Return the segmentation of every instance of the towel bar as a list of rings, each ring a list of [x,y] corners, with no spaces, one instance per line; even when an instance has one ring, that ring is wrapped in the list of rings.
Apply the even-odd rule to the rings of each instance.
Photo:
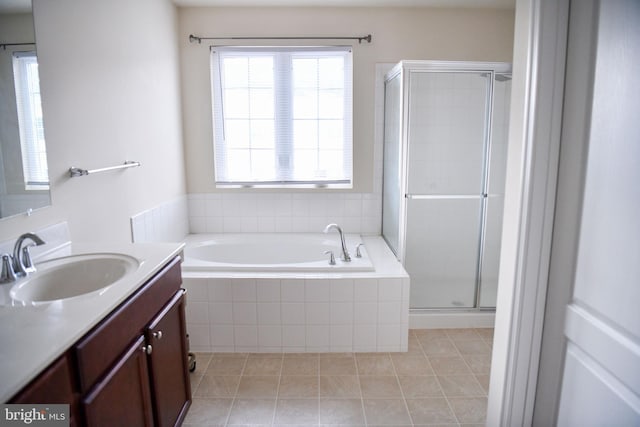
[[[90,170],[73,167],[69,167],[69,173],[70,177],[76,177],[83,176],[91,174],[115,170],[141,166],[140,162],[132,161],[125,161],[125,163],[121,165]]]

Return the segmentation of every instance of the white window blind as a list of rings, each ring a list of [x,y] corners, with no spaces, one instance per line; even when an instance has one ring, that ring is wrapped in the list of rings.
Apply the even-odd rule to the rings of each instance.
[[[284,47],[272,48],[213,47],[212,52],[212,75],[215,175],[217,186],[313,186],[350,188],[352,180],[352,64],[350,47],[316,47],[310,48]]]
[[[25,189],[30,190],[44,190],[49,188],[49,183],[43,120],[40,97],[38,66],[36,52],[13,52],[13,66],[17,108]]]

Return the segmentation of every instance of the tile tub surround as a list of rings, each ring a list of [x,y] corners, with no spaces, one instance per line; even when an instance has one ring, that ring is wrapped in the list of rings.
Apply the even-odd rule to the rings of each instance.
[[[275,426],[289,425],[308,426],[336,425],[371,426],[389,425],[400,426],[438,425],[457,426],[484,425],[486,411],[493,329],[488,329],[409,330],[408,353],[319,353],[315,354],[197,353],[197,370],[191,374],[193,404],[185,421],[184,426],[230,426],[240,424]]]
[[[375,267],[374,272],[334,273],[296,273],[224,272],[183,272],[183,285],[187,290],[186,317],[191,349],[195,351],[236,352],[371,352],[406,351],[408,335],[409,278],[380,237],[362,237]]]
[[[181,242],[188,233],[189,227],[189,219],[187,197],[182,196],[175,199],[138,213],[130,218],[131,234],[132,242],[137,243],[172,242]]]
[[[347,233],[380,234],[382,199],[379,191],[371,193],[214,193],[205,194],[193,193],[188,195],[190,233],[267,232],[321,232],[328,223],[339,223]]]

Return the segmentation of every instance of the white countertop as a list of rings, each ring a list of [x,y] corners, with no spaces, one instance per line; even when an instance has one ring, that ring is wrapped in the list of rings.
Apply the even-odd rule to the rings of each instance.
[[[6,402],[52,362],[61,355],[123,301],[156,273],[168,262],[182,252],[184,245],[175,243],[155,243],[151,244],[72,244],[56,252],[55,256],[63,256],[96,253],[115,253],[128,255],[137,259],[140,264],[138,268],[103,291],[51,302],[28,306],[8,305],[0,305],[0,402]],[[9,289],[14,284],[1,284],[0,291],[4,294],[5,304]]]

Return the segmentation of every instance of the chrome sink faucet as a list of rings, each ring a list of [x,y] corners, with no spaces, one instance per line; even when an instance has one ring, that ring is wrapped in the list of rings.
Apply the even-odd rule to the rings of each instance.
[[[2,258],[0,278],[0,283],[7,283],[14,282],[18,279],[36,271],[31,259],[29,248],[33,246],[46,244],[40,237],[33,233],[25,233],[18,238],[14,246],[13,255],[3,254]],[[23,247],[23,244],[27,239],[33,242]]]
[[[339,234],[341,242],[342,252],[342,257],[341,259],[345,262],[350,262],[351,258],[347,249],[343,232],[341,228],[337,225],[337,224],[334,223],[327,225],[324,230],[324,233],[328,233],[330,230],[335,229]]]
[[[25,233],[18,238],[14,246],[13,255],[13,268],[16,277],[23,277],[36,271],[31,259],[29,248],[33,246],[39,246],[45,244],[45,243],[40,237],[33,233]],[[32,243],[24,246],[22,245],[28,238]]]

